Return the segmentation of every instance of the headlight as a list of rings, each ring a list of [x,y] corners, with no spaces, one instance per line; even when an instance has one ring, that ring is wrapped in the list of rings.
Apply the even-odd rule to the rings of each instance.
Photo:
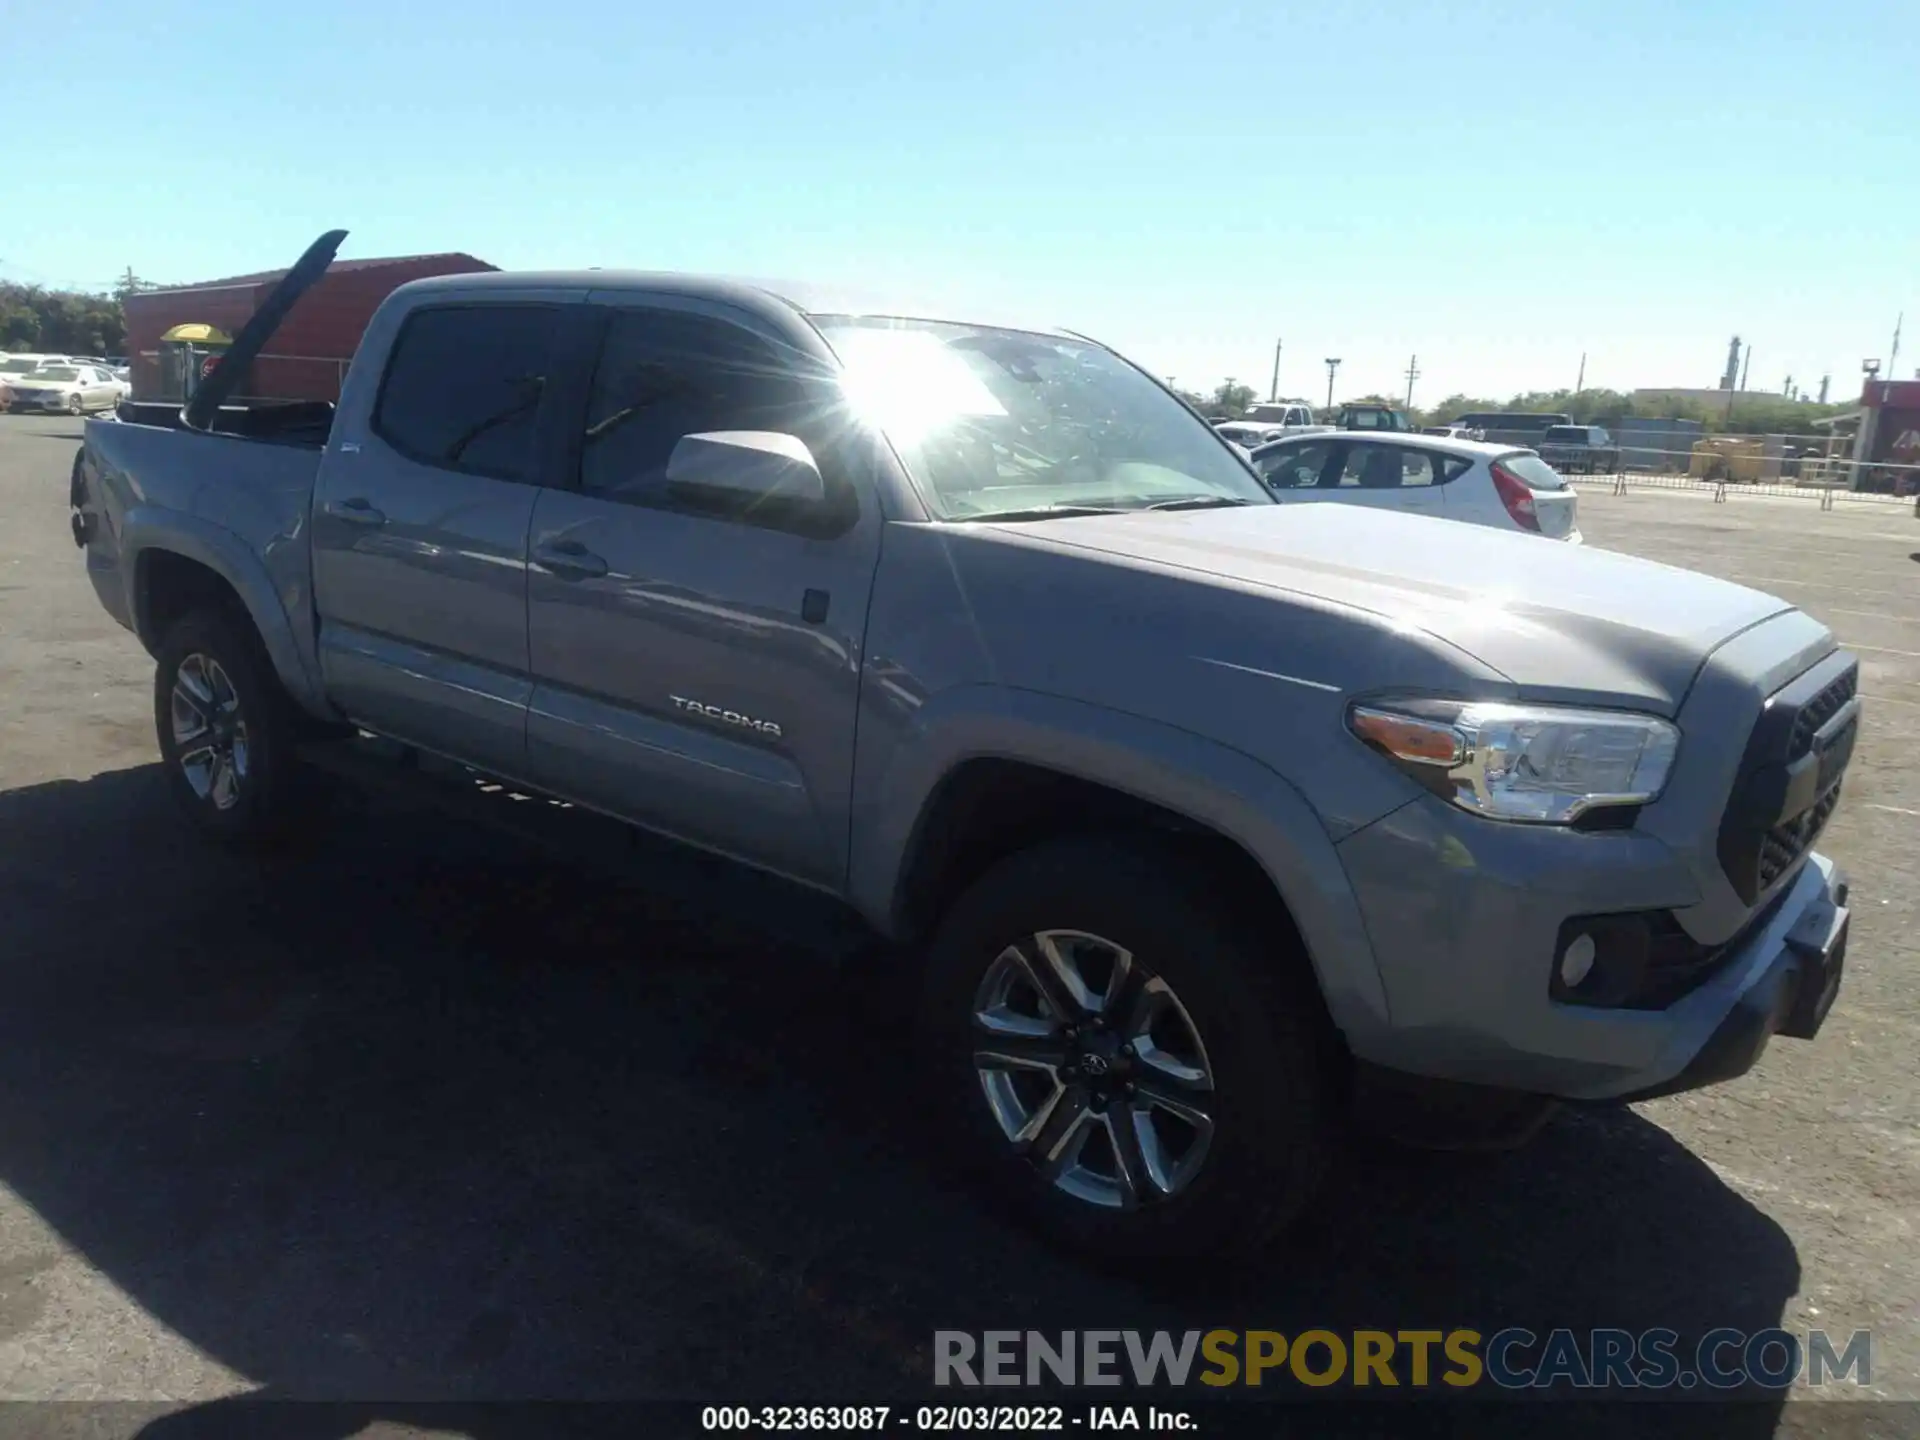
[[[1537,705],[1423,700],[1351,707],[1347,720],[1353,733],[1434,792],[1465,809],[1494,819],[1567,825],[1594,809],[1645,804],[1661,794],[1678,749],[1679,731],[1670,723],[1649,715]]]

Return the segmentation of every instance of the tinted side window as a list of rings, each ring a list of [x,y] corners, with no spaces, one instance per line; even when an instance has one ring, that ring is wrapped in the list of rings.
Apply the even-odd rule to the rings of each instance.
[[[1430,456],[1424,452],[1405,450],[1386,445],[1363,443],[1350,446],[1337,484],[1344,487],[1383,489],[1430,485],[1436,482]]]
[[[374,414],[373,429],[397,450],[420,462],[442,468],[515,481],[536,479],[536,423],[550,368],[555,330],[554,307],[527,305],[490,305],[425,309],[407,319],[391,353]]]
[[[819,436],[820,390],[796,372],[806,360],[745,329],[709,316],[670,310],[625,310],[613,314],[593,381],[581,458],[580,482],[583,492],[636,504],[681,508],[678,498],[669,496],[664,472],[676,443],[686,435],[711,431],[767,430],[796,435],[809,444],[831,486],[828,457]]]
[[[1312,487],[1316,485],[1328,459],[1330,442],[1321,442],[1280,447],[1259,456],[1254,466],[1270,487],[1278,489]]]

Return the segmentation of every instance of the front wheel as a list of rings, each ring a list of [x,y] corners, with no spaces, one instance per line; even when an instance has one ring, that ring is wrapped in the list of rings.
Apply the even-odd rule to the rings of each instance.
[[[974,885],[948,913],[929,957],[921,1023],[938,1109],[959,1138],[965,1160],[1042,1228],[1069,1245],[1117,1258],[1213,1255],[1257,1251],[1307,1203],[1322,1173],[1328,1149],[1327,1025],[1300,960],[1280,937],[1252,934],[1182,855],[1147,841],[1074,839],[1010,856]]]
[[[68,397],[66,404],[67,412],[72,416],[78,417],[84,413],[84,403],[82,397],[76,394]]]
[[[258,636],[247,622],[218,609],[190,614],[174,624],[159,647],[154,697],[157,736],[172,795],[193,824],[209,837],[225,842],[259,840],[280,831],[293,809],[296,764],[292,753],[294,716]]]

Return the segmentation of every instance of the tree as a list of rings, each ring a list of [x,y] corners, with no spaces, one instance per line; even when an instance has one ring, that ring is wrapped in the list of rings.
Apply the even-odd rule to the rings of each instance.
[[[130,265],[128,266],[115,287],[113,293],[114,299],[123,306],[127,298],[131,295],[156,288],[154,283],[137,276]]]
[[[1231,376],[1216,388],[1212,397],[1202,408],[1209,418],[1240,419],[1254,402],[1255,392],[1252,387],[1240,383]]]
[[[112,296],[49,290],[36,286],[0,283],[0,344],[10,349],[97,355],[119,354],[125,347],[125,320],[119,300]]]

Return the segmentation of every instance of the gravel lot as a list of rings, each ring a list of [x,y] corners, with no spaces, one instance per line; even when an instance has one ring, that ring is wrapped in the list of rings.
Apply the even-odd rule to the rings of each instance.
[[[389,1402],[492,1397],[864,1398],[924,1384],[934,1328],[1475,1326],[1873,1329],[1879,1394],[1920,1401],[1920,993],[1916,989],[1920,766],[1920,523],[1907,508],[1643,493],[1582,495],[1588,541],[1701,568],[1787,596],[1825,620],[1862,655],[1869,721],[1827,849],[1853,873],[1856,910],[1846,990],[1816,1044],[1776,1043],[1753,1074],[1722,1089],[1621,1111],[1563,1115],[1525,1152],[1489,1158],[1415,1157],[1363,1147],[1286,1251],[1253,1272],[1124,1282],[1055,1257],[951,1185],[911,1099],[909,1046],[883,997],[853,1001],[820,957],[751,922],[723,885],[612,886],[535,853],[386,801],[347,796],[299,853],[251,862],[189,844],[165,808],[150,728],[151,662],[97,607],[64,526],[74,423],[0,416],[0,1276],[0,1398],[195,1403],[242,1392]],[[1829,1431],[1829,1405],[1757,1411],[1757,1430]]]

